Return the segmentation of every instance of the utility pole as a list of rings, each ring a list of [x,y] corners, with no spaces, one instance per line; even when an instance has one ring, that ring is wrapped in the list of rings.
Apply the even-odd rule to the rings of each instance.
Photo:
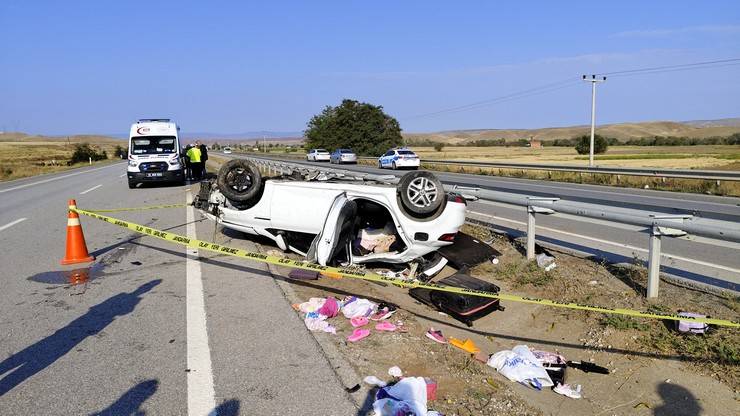
[[[596,84],[602,82],[606,82],[606,77],[601,77],[597,78],[596,75],[592,75],[591,78],[587,78],[587,76],[583,74],[582,79],[587,82],[591,82],[592,88],[592,95],[591,118],[591,134],[590,139],[589,162],[589,167],[593,167],[594,151],[595,120],[596,90]]]

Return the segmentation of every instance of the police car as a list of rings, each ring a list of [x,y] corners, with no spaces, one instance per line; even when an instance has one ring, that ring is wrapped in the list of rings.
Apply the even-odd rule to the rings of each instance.
[[[406,148],[399,148],[397,149],[392,149],[387,152],[378,159],[378,168],[391,168],[395,170],[403,168],[418,169],[420,166],[420,158],[412,151]]]

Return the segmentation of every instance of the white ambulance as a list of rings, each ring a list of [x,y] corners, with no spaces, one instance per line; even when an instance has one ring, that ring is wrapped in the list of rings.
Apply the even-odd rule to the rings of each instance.
[[[185,174],[179,138],[179,127],[169,119],[141,119],[131,125],[128,152],[128,165],[127,172],[129,188],[134,188],[139,183],[156,181],[161,182],[173,182],[181,184],[185,184]]]

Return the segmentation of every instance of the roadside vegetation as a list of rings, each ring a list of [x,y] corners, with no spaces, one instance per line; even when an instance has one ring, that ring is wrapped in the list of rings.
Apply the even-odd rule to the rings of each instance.
[[[338,107],[327,106],[321,113],[310,118],[305,133],[305,148],[323,148],[331,151],[340,148],[349,148],[359,155],[379,155],[394,147],[401,145],[403,141],[400,125],[396,119],[384,113],[382,106],[378,106],[353,100],[345,99]]]
[[[85,142],[47,141],[0,141],[0,181],[9,180],[49,173],[57,172],[80,166],[88,165],[91,158],[94,163],[104,163],[112,159],[116,159],[116,154],[125,156],[125,148],[112,142],[91,143]]]

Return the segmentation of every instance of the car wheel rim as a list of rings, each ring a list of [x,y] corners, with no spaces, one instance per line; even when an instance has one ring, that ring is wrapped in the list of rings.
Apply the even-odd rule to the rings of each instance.
[[[418,207],[429,207],[437,199],[438,191],[437,186],[427,178],[423,177],[419,177],[413,180],[412,180],[407,189],[407,196],[412,205]]]
[[[226,178],[226,183],[228,187],[238,192],[243,192],[247,190],[251,187],[253,183],[252,178],[248,171],[239,167],[238,169],[234,169],[229,172]]]

